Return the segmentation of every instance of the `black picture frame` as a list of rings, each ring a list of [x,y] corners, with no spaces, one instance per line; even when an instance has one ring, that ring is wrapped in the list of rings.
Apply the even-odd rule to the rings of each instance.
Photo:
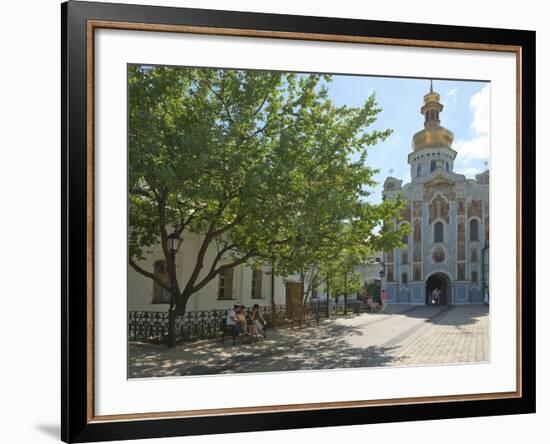
[[[535,117],[535,32],[529,31],[390,22],[177,8],[70,1],[61,5],[62,41],[62,127],[62,334],[61,435],[64,442],[83,442],[301,428],[499,415],[535,413]],[[90,374],[93,370],[88,359],[90,337],[94,332],[88,301],[90,277],[89,184],[88,176],[90,163],[86,150],[89,142],[87,96],[87,79],[90,73],[87,67],[87,41],[89,20],[169,25],[177,25],[272,32],[414,40],[421,41],[456,42],[489,45],[510,45],[520,48],[521,109],[529,109],[529,116],[520,119],[521,135],[519,149],[521,211],[520,254],[518,266],[521,270],[520,292],[524,295],[519,308],[521,362],[521,396],[507,398],[378,405],[283,411],[240,413],[236,414],[106,421],[96,421],[90,414]]]

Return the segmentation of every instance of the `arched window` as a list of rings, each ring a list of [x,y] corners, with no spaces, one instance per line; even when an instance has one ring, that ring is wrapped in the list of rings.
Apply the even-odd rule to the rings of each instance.
[[[436,161],[434,160],[432,160],[430,164],[430,171],[433,172],[436,168]]]
[[[404,234],[401,240],[401,241],[404,245],[404,246],[401,250],[401,263],[404,264],[408,264],[408,246],[409,238],[408,234]]]
[[[162,287],[154,280],[153,289],[153,293],[152,304],[160,304],[169,303],[170,296],[169,292]],[[166,268],[166,264],[165,260],[157,260],[154,264],[154,275],[162,280],[163,282],[168,283],[169,281],[169,277]]]
[[[441,222],[436,222],[434,226],[434,242],[443,242],[444,236],[444,230],[443,223]]]
[[[470,241],[478,241],[479,239],[479,223],[477,219],[473,219],[471,220],[470,221]]]
[[[446,171],[449,172],[449,164],[447,160],[446,163]]]
[[[256,269],[252,271],[251,298],[253,299],[257,299],[262,298],[262,277],[263,273],[261,269]]]
[[[233,268],[222,271],[219,275],[218,286],[218,299],[232,299],[233,279]]]
[[[417,177],[420,177],[421,175],[422,169],[422,165],[419,163],[417,166]]]
[[[406,273],[403,273],[402,276],[402,284],[407,284],[408,278]]]

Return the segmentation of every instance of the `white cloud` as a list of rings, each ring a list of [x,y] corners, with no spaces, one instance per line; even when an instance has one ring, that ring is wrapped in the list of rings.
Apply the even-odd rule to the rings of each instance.
[[[458,153],[458,157],[463,163],[471,160],[488,160],[490,156],[490,138],[488,134],[483,134],[467,140],[459,140],[454,143],[454,148]]]
[[[490,156],[490,87],[488,83],[482,90],[471,97],[470,102],[470,108],[472,109],[474,116],[471,126],[475,134],[473,138],[466,140],[459,140],[455,142],[455,148],[461,161],[466,162],[473,160],[488,160]]]
[[[474,119],[471,125],[477,135],[489,135],[490,131],[490,87],[488,83],[482,90],[474,95],[470,100],[470,107],[474,113]]]
[[[458,92],[456,88],[452,88],[451,90],[447,91],[446,96],[448,99],[454,102],[456,102],[457,98],[457,92]]]
[[[467,176],[471,177],[475,177],[475,175],[481,173],[481,170],[477,168],[473,167],[470,167],[466,168],[457,170],[457,173],[466,175]]]

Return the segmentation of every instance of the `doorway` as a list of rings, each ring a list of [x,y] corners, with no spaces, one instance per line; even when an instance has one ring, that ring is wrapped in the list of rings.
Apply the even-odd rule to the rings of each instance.
[[[432,299],[432,294],[433,290],[437,288],[440,292],[439,301],[435,301],[435,302],[435,304],[444,305],[448,303],[448,298],[450,295],[450,285],[451,285],[449,277],[446,274],[438,272],[440,273],[435,273],[430,276],[429,277],[426,282],[426,305],[430,305],[434,304],[434,301]]]

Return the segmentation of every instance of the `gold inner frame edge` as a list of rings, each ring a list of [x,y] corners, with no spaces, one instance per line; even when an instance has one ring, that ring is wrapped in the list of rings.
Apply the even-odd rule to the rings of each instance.
[[[522,145],[521,122],[522,46],[480,43],[372,37],[259,30],[178,25],[155,24],[100,20],[87,20],[87,126],[86,130],[87,138],[87,263],[87,423],[170,418],[176,418],[299,411],[396,405],[518,398],[522,396],[521,378],[522,374],[521,319],[522,296],[521,281],[522,271],[521,267],[522,247],[521,231],[522,223],[521,203],[522,199],[521,181],[522,177],[521,160]],[[516,391],[480,394],[399,398],[380,400],[346,401],[247,407],[239,407],[162,412],[149,412],[95,416],[94,410],[94,229],[94,31],[101,28],[108,29],[159,32],[169,32],[227,36],[351,43],[430,48],[455,49],[515,53],[516,59],[516,272]]]

